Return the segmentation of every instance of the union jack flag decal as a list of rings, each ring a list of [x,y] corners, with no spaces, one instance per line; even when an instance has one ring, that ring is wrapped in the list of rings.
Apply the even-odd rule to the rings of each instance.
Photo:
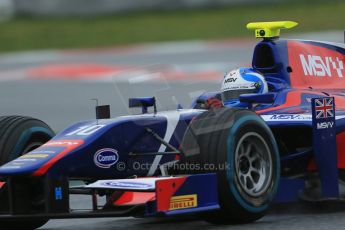
[[[316,119],[329,118],[334,117],[333,100],[333,98],[325,98],[321,99],[315,99],[315,105]]]

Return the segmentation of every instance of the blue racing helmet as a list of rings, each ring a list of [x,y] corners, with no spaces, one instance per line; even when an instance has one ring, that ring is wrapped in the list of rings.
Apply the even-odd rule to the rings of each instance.
[[[268,86],[266,81],[263,75],[257,71],[251,68],[240,68],[231,71],[226,74],[223,80],[221,90],[222,101],[224,105],[238,102],[239,97],[241,94],[258,93],[268,93]]]

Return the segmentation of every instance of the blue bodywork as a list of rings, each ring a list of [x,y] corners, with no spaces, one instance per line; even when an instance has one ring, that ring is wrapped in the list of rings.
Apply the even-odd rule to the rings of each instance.
[[[254,50],[252,67],[263,73],[268,83],[270,93],[263,95],[242,95],[239,100],[239,106],[254,110],[264,119],[275,135],[281,155],[282,175],[281,183],[276,200],[278,202],[296,201],[300,190],[305,186],[303,176],[314,171],[309,170],[311,162],[315,160],[322,184],[322,197],[339,197],[338,184],[338,169],[337,158],[341,152],[337,151],[336,137],[345,131],[345,98],[342,94],[342,88],[334,89],[326,86],[317,88],[317,85],[307,85],[300,87],[294,81],[298,67],[291,66],[290,47],[295,44],[321,47],[344,55],[345,49],[341,44],[329,44],[318,42],[282,40],[268,39],[259,43]],[[61,132],[45,145],[31,152],[0,167],[0,176],[7,178],[22,176],[35,177],[48,176],[53,178],[64,177],[75,179],[85,179],[91,181],[102,179],[120,179],[135,176],[142,177],[159,175],[159,166],[175,160],[176,155],[170,154],[152,155],[144,153],[169,152],[171,147],[178,149],[187,128],[192,119],[204,112],[203,107],[203,102],[212,97],[220,98],[220,92],[207,92],[196,98],[190,109],[147,114],[147,107],[154,105],[152,98],[130,100],[130,106],[142,106],[144,114],[118,117],[113,119],[106,119],[85,121],[72,125]],[[334,126],[319,130],[312,107],[315,98],[331,97],[335,98],[335,117],[331,121],[328,117],[324,122],[333,122]],[[164,144],[154,136],[159,137],[172,147]],[[147,166],[136,168],[137,164]],[[307,76],[311,78],[316,76]]]
[[[65,175],[71,178],[91,178],[95,179],[114,178],[112,179],[126,178],[132,175],[144,176],[148,175],[149,167],[144,168],[132,168],[138,165],[151,165],[154,160],[155,156],[129,156],[129,153],[134,153],[157,152],[161,147],[161,143],[145,130],[148,128],[155,131],[154,132],[163,138],[167,130],[167,121],[173,120],[174,124],[169,143],[177,148],[183,137],[185,131],[191,119],[200,114],[203,110],[179,110],[177,111],[165,112],[154,114],[137,115],[120,117],[113,119],[94,120],[82,122],[73,125],[64,130],[54,137],[50,142],[63,141],[83,141],[81,145],[69,152],[53,165],[49,169],[46,173],[52,174],[56,173]],[[46,146],[44,145],[22,157],[8,163],[0,168],[0,173],[2,176],[23,175],[30,175],[34,174],[45,164],[64,151],[66,146]],[[95,163],[94,155],[99,150],[105,148],[111,148],[117,150],[119,157],[118,162],[124,163],[123,169],[117,169],[115,164],[114,166],[107,168],[98,167]],[[164,156],[158,164],[162,164],[173,160],[175,156]],[[153,170],[155,175],[157,170]]]

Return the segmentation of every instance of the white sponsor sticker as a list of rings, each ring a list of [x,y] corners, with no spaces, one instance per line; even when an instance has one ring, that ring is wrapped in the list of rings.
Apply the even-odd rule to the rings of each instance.
[[[343,61],[338,57],[329,57],[327,56],[323,57],[316,55],[306,55],[300,54],[300,59],[303,69],[305,75],[308,76],[328,77],[332,77],[332,72],[336,73],[336,76],[340,78],[344,77],[343,75],[344,65]]]
[[[317,129],[325,129],[332,128],[334,126],[334,122],[320,122],[318,123],[317,124]]]
[[[105,189],[126,190],[137,190],[141,191],[150,190],[154,190],[155,188],[156,181],[161,180],[168,179],[172,179],[168,177],[166,178],[146,178],[126,179],[105,180],[100,180],[93,183],[85,186],[85,188]]]
[[[97,151],[94,155],[94,162],[97,167],[102,168],[109,168],[113,165],[117,163],[119,159],[118,151],[114,149],[109,148],[105,148]]]
[[[271,115],[259,115],[266,121],[295,121],[312,121],[312,115],[310,114],[273,114]],[[341,115],[334,117],[337,119],[335,120],[344,119],[345,117],[345,115]]]

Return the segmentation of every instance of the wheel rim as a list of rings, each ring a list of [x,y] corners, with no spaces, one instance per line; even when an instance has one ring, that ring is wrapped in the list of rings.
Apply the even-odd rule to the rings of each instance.
[[[263,137],[262,137],[257,133],[253,132],[249,132],[242,136],[238,142],[235,152],[235,170],[237,179],[242,190],[250,196],[254,197],[258,197],[265,193],[269,187],[271,180],[273,171],[272,168],[272,158],[269,147]]]

